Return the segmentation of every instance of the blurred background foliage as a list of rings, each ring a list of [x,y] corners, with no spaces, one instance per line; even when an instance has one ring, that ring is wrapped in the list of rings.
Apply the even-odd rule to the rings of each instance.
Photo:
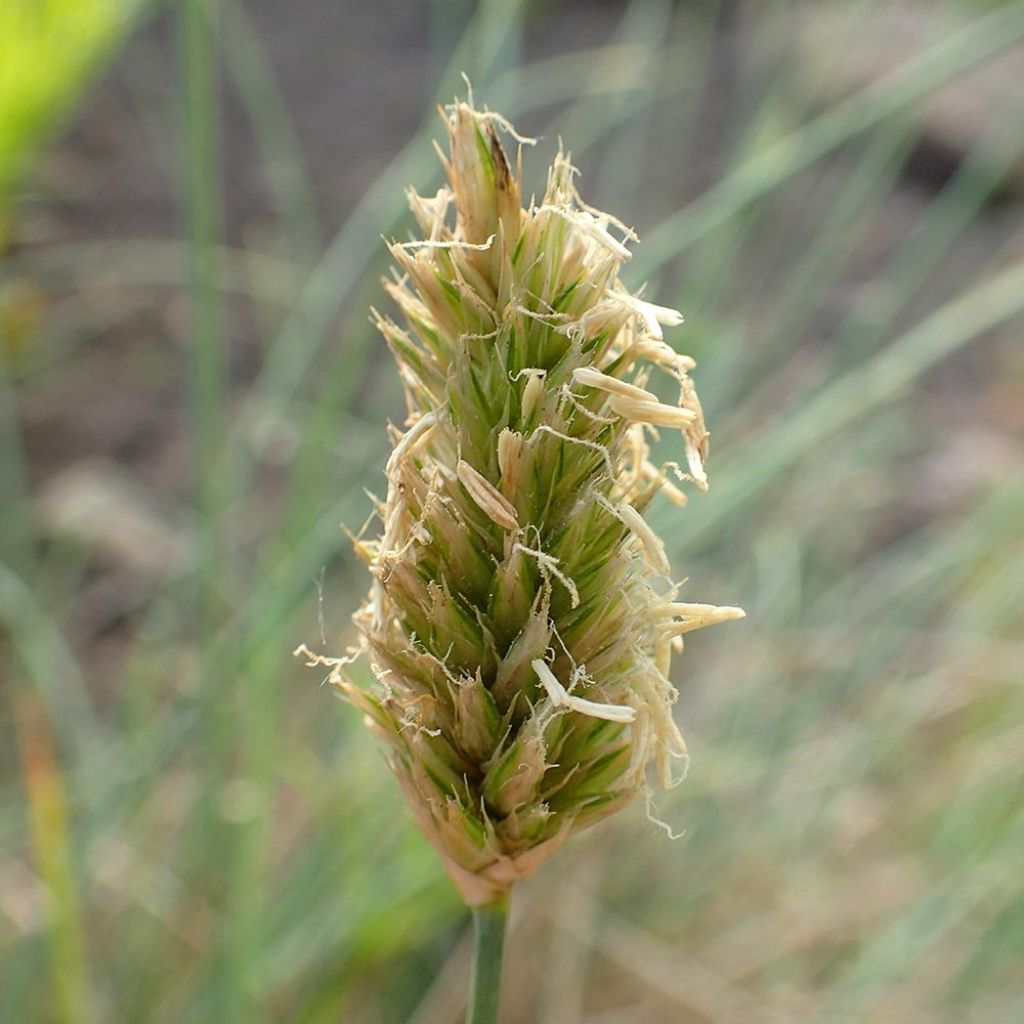
[[[90,77],[122,39],[140,0],[6,0],[0,8],[0,246],[4,242],[6,211],[16,176],[88,85]]]
[[[712,429],[711,494],[654,515],[694,599],[746,605],[747,623],[696,638],[678,664],[679,713],[694,759],[688,782],[658,805],[683,838],[672,843],[634,809],[575,843],[518,892],[508,969],[507,1021],[545,1024],[781,1021],[1003,1024],[1024,1018],[1024,774],[1024,346],[1024,3],[915,2],[390,0],[305,4],[220,0],[210,21],[124,0],[5,0],[0,6],[0,503],[0,1021],[280,1021],[450,1024],[460,1018],[467,965],[464,914],[360,723],[289,656],[301,640],[336,652],[353,638],[348,617],[367,581],[338,525],[359,529],[382,482],[386,418],[402,418],[400,386],[365,315],[387,263],[380,236],[409,232],[402,188],[438,184],[436,104],[465,87],[543,141],[524,158],[534,188],[561,134],[581,167],[584,197],[635,224],[642,238],[627,279],[688,316],[670,340],[699,360],[696,377]]]

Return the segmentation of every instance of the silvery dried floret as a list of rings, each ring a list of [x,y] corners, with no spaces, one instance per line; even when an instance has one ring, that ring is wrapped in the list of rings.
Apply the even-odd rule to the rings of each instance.
[[[394,433],[379,540],[356,540],[356,549],[374,576],[369,597],[355,618],[378,685],[370,692],[348,679],[345,659],[310,658],[331,666],[333,680],[388,745],[390,760],[420,827],[437,849],[464,900],[473,907],[501,901],[514,881],[530,874],[571,836],[649,791],[650,768],[662,786],[672,786],[687,749],[671,714],[678,693],[669,680],[670,658],[687,632],[743,615],[740,609],[679,602],[663,543],[642,515],[657,494],[683,505],[682,480],[706,490],[707,431],[689,372],[695,364],[664,341],[662,327],[681,323],[681,314],[633,295],[618,279],[632,231],[579,199],[569,157],[557,154],[541,201],[523,209],[519,180],[498,139],[501,130],[524,142],[500,116],[458,102],[443,111],[450,154],[442,158],[449,184],[432,197],[408,194],[423,239],[389,246],[398,270],[384,283],[402,318],[372,313],[397,362],[409,411],[405,431]],[[648,442],[664,431],[679,432],[686,466],[652,464]],[[666,402],[647,387],[656,372],[679,397]]]

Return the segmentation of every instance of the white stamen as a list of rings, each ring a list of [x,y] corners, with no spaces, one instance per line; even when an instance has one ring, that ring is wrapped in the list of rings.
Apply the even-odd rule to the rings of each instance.
[[[638,386],[609,375],[591,367],[579,367],[573,371],[573,380],[578,383],[612,394],[625,397],[635,401],[658,404],[657,396]]]
[[[457,466],[457,475],[475,503],[491,520],[504,529],[514,531],[519,529],[516,509],[490,482],[468,463],[460,459]]]
[[[522,435],[506,427],[499,433],[497,447],[498,467],[503,479],[511,475],[514,482],[515,473],[521,456],[524,439]]]
[[[689,437],[684,435],[684,445],[686,454],[687,464],[694,481],[702,491],[708,491],[708,481],[697,446],[693,442]]]
[[[683,618],[689,618],[702,617],[716,614],[722,616],[722,621],[729,619],[740,619],[745,617],[745,612],[741,608],[730,606],[719,606],[710,604],[683,602],[669,602],[664,605],[664,611],[671,616]]]
[[[637,422],[649,423],[653,425],[681,429],[695,420],[696,414],[689,410],[656,402],[641,401],[618,394],[610,398],[609,403],[614,410],[625,418]]]
[[[484,243],[472,243],[460,240],[443,241],[435,240],[415,240],[391,243],[391,249],[459,249],[485,251],[491,248],[495,235],[491,234]]]
[[[692,357],[677,352],[669,345],[663,341],[650,338],[642,337],[636,341],[635,347],[638,355],[660,366],[667,366],[683,372],[696,368],[696,362]]]
[[[536,209],[535,213],[550,213],[561,217],[574,225],[623,260],[630,259],[631,254],[628,248],[610,234],[606,227],[591,215],[581,211],[574,210],[569,207],[555,204],[544,204]]]
[[[745,618],[745,612],[738,607],[675,603],[665,605],[666,614],[680,617],[682,621],[666,623],[662,628],[669,636],[677,636],[720,623]]]
[[[617,512],[621,519],[637,537],[641,541],[652,567],[664,575],[669,575],[671,570],[670,564],[665,551],[664,543],[651,528],[636,509],[628,503],[622,503],[617,508]]]
[[[591,235],[595,240],[623,260],[629,260],[632,255],[629,249],[621,242],[612,236],[605,225],[595,220],[582,220],[579,225],[586,233]]]
[[[436,411],[431,411],[419,418],[402,436],[392,451],[386,465],[386,473],[391,474],[399,463],[407,456],[420,441],[425,439],[437,424],[438,417]]]
[[[521,410],[524,421],[529,421],[539,402],[544,390],[544,375],[542,371],[530,376],[524,389],[521,401]]]
[[[628,723],[635,721],[636,713],[633,708],[626,706],[605,704],[587,700],[570,694],[554,675],[546,663],[540,659],[534,659],[531,664],[553,705],[575,711],[588,716],[615,722]]]
[[[651,336],[659,341],[664,337],[660,325],[676,326],[683,322],[683,316],[678,310],[650,303],[635,296],[629,295],[622,297],[622,301],[636,311],[644,323]]]

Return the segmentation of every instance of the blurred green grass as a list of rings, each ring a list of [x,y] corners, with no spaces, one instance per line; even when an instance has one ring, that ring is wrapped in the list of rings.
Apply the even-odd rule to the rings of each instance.
[[[9,196],[17,178],[93,75],[123,37],[141,5],[140,0],[7,0],[0,9],[0,246],[6,239],[6,218]]]
[[[633,811],[577,844],[522,890],[511,941],[509,1021],[1010,1021],[1024,1015],[1021,752],[1024,735],[1024,462],[1019,445],[1023,399],[1024,221],[1019,197],[992,203],[1021,161],[1021,97],[1007,99],[945,182],[930,192],[908,178],[934,92],[1024,39],[1024,4],[934,19],[934,40],[904,54],[893,73],[834,101],[801,60],[794,5],[749,8],[732,70],[719,66],[724,6],[630,2],[605,47],[530,60],[526,38],[550,14],[543,6],[484,0],[464,27],[440,1],[431,9],[439,99],[454,94],[466,69],[480,100],[541,130],[540,165],[560,133],[586,171],[582,190],[629,220],[633,203],[649,220],[628,279],[688,315],[674,342],[698,358],[697,378],[712,430],[711,492],[682,511],[658,508],[657,524],[700,599],[745,604],[749,623],[693,642],[680,664],[680,715],[695,758],[691,778],[659,808],[687,837],[672,844]],[[348,643],[348,612],[366,583],[337,524],[357,528],[371,508],[362,488],[380,489],[385,415],[400,416],[400,394],[364,314],[385,264],[379,234],[405,234],[404,185],[436,181],[433,111],[326,245],[287,103],[243,3],[227,2],[216,30],[197,18],[181,36],[196,77],[184,128],[195,144],[187,198],[201,206],[187,242],[175,239],[13,246],[1,272],[41,298],[32,343],[5,364],[0,666],[4,674],[0,798],[0,1021],[456,1021],[464,981],[463,915],[360,723],[289,659],[297,641]],[[192,496],[181,503],[180,550],[114,619],[120,643],[113,673],[96,653],[100,637],[76,626],[107,571],[116,590],[133,576],[110,572],[107,532],[130,529],[129,510],[107,503],[111,523],[58,530],[22,449],[18,423],[27,402],[82,364],[95,340],[162,289],[184,289],[190,252],[192,292],[210,317],[188,337],[194,355],[189,439],[201,441]],[[217,179],[203,131],[217,131],[204,44],[215,43],[265,162],[275,232],[264,250],[217,245]],[[260,327],[260,368],[241,390],[220,378],[229,325],[244,311]],[[863,38],[884,4],[841,4],[851,38]],[[730,119],[709,165],[708,101]],[[75,291],[114,294],[98,317]],[[156,492],[162,513],[180,496]]]

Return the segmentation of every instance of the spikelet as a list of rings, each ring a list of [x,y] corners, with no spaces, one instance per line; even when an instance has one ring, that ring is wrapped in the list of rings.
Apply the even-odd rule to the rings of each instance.
[[[670,713],[677,694],[669,679],[670,655],[690,630],[742,616],[740,609],[679,603],[663,544],[642,516],[659,491],[679,505],[686,499],[667,472],[704,490],[708,432],[688,372],[695,364],[663,341],[662,326],[681,323],[681,315],[628,292],[617,276],[634,235],[617,221],[581,202],[567,155],[556,156],[542,201],[523,209],[520,186],[496,134],[508,123],[460,102],[442,110],[451,148],[443,163],[450,183],[431,198],[408,194],[423,240],[389,246],[398,269],[384,285],[405,323],[375,312],[374,320],[393,352],[406,393],[409,419],[388,460],[382,536],[356,545],[374,577],[369,598],[354,618],[379,686],[369,693],[346,678],[343,659],[309,658],[332,667],[332,678],[387,744],[392,765],[420,827],[439,852],[464,901],[473,906],[499,901],[515,881],[531,873],[570,836],[648,792],[649,768],[666,788],[676,781],[672,760],[685,758],[685,745]],[[680,431],[687,467],[651,464],[648,440],[660,430]],[[668,375],[679,401],[665,404],[645,386],[654,370]]]

